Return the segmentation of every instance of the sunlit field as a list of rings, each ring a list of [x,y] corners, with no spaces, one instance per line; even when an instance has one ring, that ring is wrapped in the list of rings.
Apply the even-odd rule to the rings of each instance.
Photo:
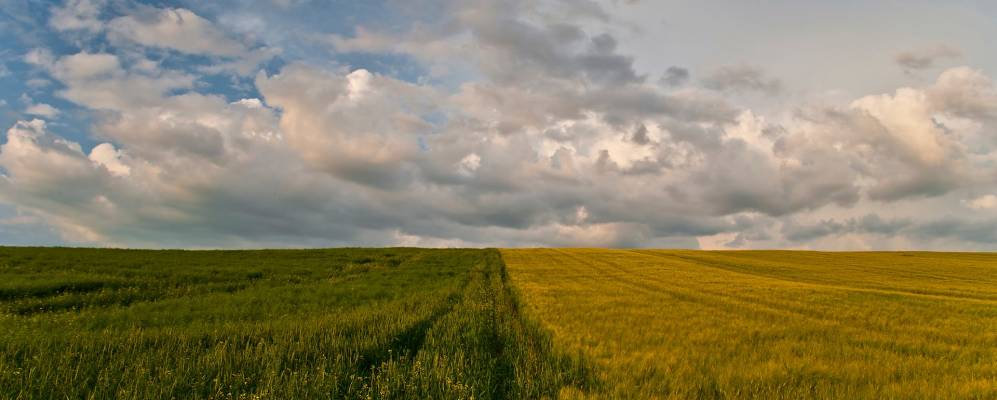
[[[513,285],[520,289],[526,315],[538,319],[553,332],[555,344],[568,353],[579,353],[594,366],[593,380],[587,393],[565,390],[561,394],[606,398],[837,398],[844,399],[997,398],[997,255],[944,253],[832,253],[771,251],[739,252],[502,249]]]
[[[549,339],[535,325],[521,319],[497,250],[360,249],[289,251],[153,251],[70,249],[0,248],[0,399],[162,399],[211,398],[217,399],[378,398],[450,398],[481,399],[554,397],[564,387],[585,387],[586,371],[566,357],[552,353]]]

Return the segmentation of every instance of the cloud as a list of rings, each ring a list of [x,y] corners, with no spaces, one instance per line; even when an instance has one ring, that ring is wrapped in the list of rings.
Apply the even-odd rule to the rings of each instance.
[[[474,173],[481,165],[481,157],[475,153],[471,153],[461,159],[457,166],[459,173],[469,176],[474,174]]]
[[[981,196],[965,202],[966,206],[972,209],[979,210],[986,210],[993,209],[997,208],[997,197],[993,194],[987,194],[982,196]]]
[[[52,119],[56,117],[60,114],[60,110],[46,103],[36,103],[26,94],[22,94],[19,101],[24,104],[24,114]]]
[[[184,8],[174,8],[158,9],[148,8],[138,15],[128,15],[115,18],[108,22],[109,35],[117,41],[131,41],[145,46],[169,49],[192,54],[202,54],[233,57],[241,55],[249,51],[244,44],[234,39],[215,27],[213,23]]]
[[[954,59],[962,57],[962,52],[955,48],[945,45],[938,45],[936,46],[923,48],[915,50],[910,50],[901,52],[895,55],[894,61],[906,71],[910,72],[932,68],[940,61],[946,59]]]
[[[46,50],[35,49],[25,57],[28,61],[44,69],[54,78],[62,83],[64,87],[58,90],[56,94],[70,101],[95,110],[126,110],[135,107],[157,105],[163,98],[163,94],[170,91],[193,87],[194,77],[180,72],[154,70],[150,71],[125,69],[117,56],[113,54],[81,52],[56,59]]]
[[[32,89],[36,89],[37,90],[42,89],[50,85],[52,82],[46,79],[36,78],[28,79],[25,83],[26,86]]]
[[[0,149],[0,164],[7,173],[0,182],[0,195],[5,201],[37,212],[59,227],[65,236],[84,241],[101,240],[101,236],[77,220],[61,218],[59,214],[85,212],[82,208],[86,204],[93,202],[103,184],[101,174],[86,157],[78,144],[70,142],[49,133],[44,121],[36,119],[29,121],[20,121],[7,131],[7,141]]]
[[[635,129],[630,139],[633,142],[639,145],[646,145],[651,143],[651,139],[648,135],[648,128],[643,124],[639,124]]]
[[[114,8],[123,13],[105,24],[109,41],[68,51],[57,45],[23,52],[32,76],[51,80],[47,95],[70,103],[63,120],[85,111],[86,124],[55,125],[31,118],[14,123],[0,152],[0,202],[51,226],[71,243],[135,246],[227,247],[368,245],[635,246],[833,247],[988,247],[988,221],[972,219],[987,208],[995,189],[997,92],[986,72],[966,67],[944,69],[934,82],[849,96],[782,96],[783,81],[749,65],[722,67],[695,81],[684,68],[670,67],[660,81],[648,80],[643,71],[652,70],[628,52],[633,35],[619,26],[613,9],[586,2],[581,10],[569,2],[481,1],[443,3],[431,17],[394,25],[365,19],[347,35],[296,31],[280,44],[327,47],[333,59],[301,57],[301,48],[284,50],[247,29],[267,22],[266,16],[214,24],[208,12],[140,6]],[[82,1],[57,7],[74,16],[102,16],[78,10]],[[69,31],[88,31],[84,24],[71,19],[58,23]],[[278,53],[289,57],[260,71],[253,70]],[[397,71],[412,62],[416,77]],[[229,83],[214,74],[236,72]],[[763,98],[739,96],[754,92],[771,95]]]
[[[49,21],[49,25],[57,31],[86,31],[92,33],[96,33],[104,30],[104,25],[99,17],[104,4],[104,0],[66,0],[62,6],[55,6],[50,9],[51,15]]]
[[[341,178],[361,184],[388,187],[405,184],[411,178],[411,164],[420,153],[418,136],[431,133],[434,126],[423,118],[434,111],[434,98],[439,97],[433,90],[371,73],[362,69],[351,72],[345,76],[302,65],[292,65],[273,76],[259,75],[256,83],[269,104],[282,110],[280,125],[288,144],[301,154],[302,158],[311,165]]]
[[[115,18],[107,23],[108,35],[113,42],[124,43],[134,43],[142,46],[172,50],[188,54],[222,57],[225,61],[218,61],[200,69],[208,73],[234,72],[240,75],[247,75],[253,73],[258,65],[277,56],[282,52],[281,48],[266,46],[258,46],[254,48],[244,40],[240,40],[222,29],[214,23],[185,8],[160,8],[144,7],[139,13]]]
[[[117,56],[101,53],[93,54],[82,52],[76,54],[64,57],[55,62],[48,62],[46,66],[51,69],[56,76],[68,81],[78,81],[105,77],[115,75],[120,75],[123,71],[121,65]]]
[[[997,220],[990,218],[970,218],[950,216],[932,217],[921,220],[903,219],[884,219],[875,214],[869,214],[860,218],[851,218],[842,220],[828,219],[809,224],[801,224],[791,220],[782,223],[781,232],[787,240],[796,243],[811,243],[818,242],[831,243],[836,239],[853,240],[857,239],[874,246],[901,249],[919,248],[924,249],[949,249],[953,248],[970,249],[988,249],[997,243]]]
[[[31,104],[25,108],[25,114],[40,116],[48,118],[54,118],[60,113],[58,109],[48,104],[42,103],[35,104]]]
[[[798,119],[787,124],[788,129],[795,130],[782,135],[774,144],[781,156],[801,162],[814,160],[818,156],[833,156],[838,167],[826,166],[836,174],[853,173],[851,179],[869,199],[887,203],[924,197],[939,197],[959,190],[975,188],[987,181],[987,164],[991,162],[994,148],[983,127],[990,123],[989,114],[993,85],[965,68],[954,68],[942,72],[936,82],[923,88],[900,88],[892,93],[864,96],[854,100],[844,107],[818,107],[801,112]],[[977,150],[976,155],[967,151],[971,143]]]
[[[54,246],[63,243],[57,231],[42,218],[5,205],[0,205],[0,241],[6,245],[23,246]]]
[[[337,51],[344,52],[365,52],[369,53],[382,52],[406,52],[404,43],[391,36],[370,31],[362,26],[355,27],[354,35],[350,37],[334,34],[325,38]]]
[[[766,77],[763,71],[755,67],[746,65],[735,65],[720,67],[702,79],[704,85],[709,88],[721,91],[746,92],[755,91],[767,94],[775,94],[781,91],[782,85],[778,79]]]
[[[926,240],[933,241],[945,239],[966,243],[972,243],[990,245],[997,244],[997,219],[962,219],[949,217],[921,224],[911,230],[914,234]]]
[[[352,37],[332,34],[325,39],[339,52],[387,52],[408,54],[433,64],[471,58],[476,67],[496,82],[503,84],[558,77],[565,79],[584,79],[598,83],[619,85],[644,81],[644,77],[637,74],[632,66],[633,58],[617,53],[617,39],[607,32],[588,36],[574,17],[600,15],[600,8],[594,3],[578,3],[554,2],[535,7],[523,2],[484,1],[472,3],[454,2],[445,7],[448,20],[436,27],[417,25],[411,31],[399,35],[358,27]],[[550,23],[537,23],[536,20],[560,19]],[[470,38],[476,45],[467,47],[466,41]]]
[[[53,62],[53,56],[51,52],[46,49],[42,48],[33,48],[26,53],[23,58],[26,63],[38,66],[42,66],[49,67]]]
[[[122,161],[122,153],[114,148],[113,144],[107,143],[101,143],[92,149],[88,157],[93,162],[103,167],[114,176],[126,176],[130,174],[131,168]]]
[[[847,234],[871,234],[891,236],[912,228],[914,222],[904,219],[885,220],[876,214],[868,214],[860,218],[852,218],[842,221],[831,219],[822,220],[812,224],[800,224],[793,220],[789,220],[782,224],[782,232],[786,239],[797,242],[804,242],[828,236],[839,236]]]
[[[661,83],[668,86],[680,86],[686,83],[690,79],[690,74],[687,69],[675,66],[670,66],[665,72],[660,79]]]
[[[997,91],[991,78],[987,76],[981,71],[965,67],[955,67],[943,71],[933,86],[928,89],[927,95],[933,109],[946,112],[960,117],[991,120],[997,117]]]

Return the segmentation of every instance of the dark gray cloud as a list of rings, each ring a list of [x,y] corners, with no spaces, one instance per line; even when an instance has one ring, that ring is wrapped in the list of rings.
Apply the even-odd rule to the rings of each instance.
[[[782,224],[782,233],[787,240],[798,242],[804,242],[829,236],[835,236],[847,234],[872,234],[888,236],[893,236],[907,231],[911,229],[917,230],[912,221],[907,219],[884,219],[876,214],[868,214],[860,218],[851,218],[841,221],[830,219],[822,220],[813,224],[799,224],[791,219]]]
[[[593,82],[617,85],[643,81],[643,77],[637,75],[632,66],[632,58],[616,53],[616,39],[608,33],[596,34],[586,41],[584,32],[579,25],[571,22],[557,22],[545,25],[538,25],[524,18],[531,8],[500,2],[483,2],[476,4],[460,4],[453,13],[459,16],[457,23],[475,38],[478,48],[479,66],[497,83],[507,84],[529,80],[546,80],[552,78],[585,78]]]
[[[922,242],[929,247],[934,243],[957,243],[972,244],[974,249],[981,245],[985,246],[997,244],[997,222],[994,218],[974,219],[950,216],[917,221],[906,218],[885,219],[875,214],[869,214],[863,217],[840,220],[828,219],[809,224],[801,224],[791,220],[784,222],[781,229],[785,239],[796,242],[806,242],[824,238],[849,234],[870,234],[886,238],[905,238]]]
[[[971,219],[948,217],[937,220],[920,224],[910,230],[913,234],[925,240],[949,239],[958,242],[965,242],[988,245],[997,244],[997,218]]]
[[[690,74],[687,69],[675,66],[670,66],[661,77],[659,82],[667,86],[674,87],[684,85],[690,79]]]
[[[633,134],[630,137],[630,141],[640,145],[646,145],[651,143],[651,140],[648,135],[648,131],[647,127],[643,124],[639,124],[634,130]]]
[[[900,52],[894,56],[894,61],[906,71],[911,72],[931,68],[935,66],[941,60],[958,58],[962,56],[962,52],[955,48],[945,45],[936,45],[938,46],[929,47],[916,50],[911,50]]]
[[[763,71],[756,67],[745,65],[734,65],[719,68],[703,78],[702,81],[705,87],[721,91],[742,92],[749,92],[754,91],[772,95],[780,92],[782,88],[782,84],[778,79],[767,77]]]

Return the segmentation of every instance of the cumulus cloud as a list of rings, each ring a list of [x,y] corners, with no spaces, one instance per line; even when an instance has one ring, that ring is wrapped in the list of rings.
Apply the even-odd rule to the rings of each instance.
[[[20,120],[10,128],[0,154],[0,201],[55,227],[67,240],[88,243],[149,246],[478,245],[796,247],[859,239],[871,247],[916,244],[988,246],[990,221],[973,222],[972,213],[992,209],[997,145],[993,136],[997,94],[987,73],[964,67],[946,69],[930,84],[856,96],[838,103],[801,102],[779,109],[780,95],[764,98],[775,103],[753,109],[729,100],[747,92],[780,94],[783,82],[749,65],[722,67],[694,82],[686,69],[670,67],[660,81],[648,81],[626,49],[609,13],[593,2],[580,11],[568,2],[483,1],[443,3],[441,17],[401,27],[356,27],[351,35],[311,35],[339,54],[401,57],[426,69],[429,78],[405,79],[389,70],[297,59],[260,72],[251,70],[279,51],[265,43],[253,43],[191,10],[139,7],[106,23],[109,45],[56,54],[43,48],[27,51],[22,59],[52,81],[52,95],[90,112],[90,125],[63,138],[41,119]],[[239,91],[218,91],[204,76],[222,71],[256,75]],[[100,17],[79,0],[58,8],[78,19]],[[210,57],[212,66],[177,67],[170,57]],[[88,149],[68,137],[86,134],[98,145]],[[57,23],[69,31],[90,29],[69,19]],[[932,209],[949,209],[953,215],[922,215]],[[149,55],[135,48],[168,49]]]
[[[997,117],[997,91],[991,78],[986,75],[981,71],[966,67],[957,67],[943,71],[937,81],[928,91],[927,95],[933,109],[966,118],[991,120]]]
[[[362,69],[342,75],[301,65],[291,65],[275,76],[259,75],[257,85],[269,104],[283,110],[280,126],[289,145],[301,154],[302,158],[311,165],[343,179],[367,185],[386,186],[402,185],[412,177],[411,164],[420,152],[418,136],[432,133],[433,127],[424,117],[434,111],[437,95],[434,90],[374,74]]]
[[[130,174],[131,168],[121,160],[122,156],[120,151],[115,149],[113,145],[109,143],[101,143],[92,149],[88,157],[93,162],[103,167],[114,176],[126,176]]]
[[[191,75],[175,71],[165,71],[155,70],[149,71],[124,69],[118,56],[111,54],[82,52],[57,58],[52,57],[46,50],[36,50],[28,54],[26,60],[44,69],[54,78],[62,82],[65,87],[55,93],[61,97],[92,109],[101,110],[121,110],[143,105],[155,107],[168,91],[192,87],[195,78]]]
[[[34,211],[45,216],[69,238],[85,241],[95,241],[103,238],[87,226],[86,221],[61,217],[60,214],[86,212],[85,207],[96,200],[103,184],[102,175],[86,157],[77,143],[67,141],[48,132],[45,121],[36,119],[29,121],[20,121],[7,131],[7,141],[0,149],[0,165],[7,171],[0,183],[3,189],[0,193],[5,201]]]

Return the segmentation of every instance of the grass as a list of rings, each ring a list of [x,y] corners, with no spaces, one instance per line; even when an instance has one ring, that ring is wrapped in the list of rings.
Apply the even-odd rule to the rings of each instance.
[[[722,252],[582,249],[436,250],[406,248],[380,249],[222,251],[158,251],[0,247],[0,399],[311,399],[344,398],[387,399],[690,398],[997,399],[997,255],[973,253]]]
[[[352,249],[260,251],[155,251],[76,249],[0,248],[0,399],[90,399],[405,398],[471,398],[480,399],[553,397],[566,388],[585,388],[588,371],[573,358],[555,353],[549,336],[536,324],[522,317],[497,250]]]
[[[525,313],[551,330],[560,352],[579,353],[593,365],[587,396],[594,398],[694,398],[979,399],[997,399],[997,254],[945,253],[836,253],[765,251],[750,252],[514,249],[501,250],[514,286],[520,289]]]

